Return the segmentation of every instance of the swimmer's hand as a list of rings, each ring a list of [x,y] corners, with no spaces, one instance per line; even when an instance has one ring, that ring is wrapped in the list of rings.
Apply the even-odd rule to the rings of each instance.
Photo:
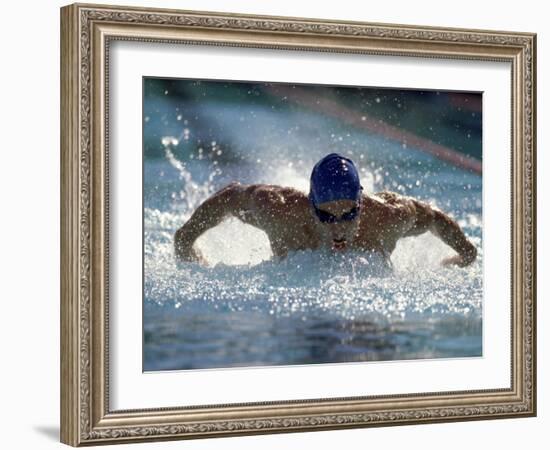
[[[473,245],[469,250],[464,252],[460,255],[455,255],[451,257],[446,258],[442,260],[441,265],[445,267],[456,266],[461,267],[465,267],[473,263],[477,255],[477,251]]]
[[[454,256],[446,258],[442,260],[441,265],[444,267],[456,266],[460,267],[464,267],[468,264],[465,264],[461,256],[459,255],[454,255]]]
[[[200,250],[192,247],[189,251],[184,253],[180,252],[177,256],[178,262],[194,262],[204,266],[209,265],[206,259]]]
[[[200,250],[194,248],[193,241],[188,239],[185,233],[184,226],[176,232],[175,236],[174,245],[175,257],[178,262],[195,262],[206,266],[207,262]]]

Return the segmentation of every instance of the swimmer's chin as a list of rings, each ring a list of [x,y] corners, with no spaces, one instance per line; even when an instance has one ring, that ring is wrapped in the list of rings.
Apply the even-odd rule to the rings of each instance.
[[[334,240],[332,241],[331,250],[334,252],[342,252],[346,250],[348,247],[347,242],[344,238],[344,240]]]

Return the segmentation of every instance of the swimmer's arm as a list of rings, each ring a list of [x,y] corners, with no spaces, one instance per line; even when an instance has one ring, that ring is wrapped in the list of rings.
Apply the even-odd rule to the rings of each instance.
[[[442,265],[446,266],[453,265],[464,267],[473,263],[477,256],[477,249],[467,238],[456,221],[438,209],[434,208],[427,204],[416,200],[412,200],[415,221],[413,226],[406,235],[409,236],[417,235],[427,231],[431,231],[445,243],[455,250],[458,254],[443,260]]]
[[[193,249],[193,245],[198,237],[209,229],[214,227],[220,223],[227,215],[232,214],[239,209],[242,195],[242,186],[238,183],[232,183],[223,189],[215,193],[201,204],[195,211],[187,222],[176,231],[174,238],[174,247],[176,258],[181,261],[196,261],[200,263],[205,262],[201,254],[197,250]]]

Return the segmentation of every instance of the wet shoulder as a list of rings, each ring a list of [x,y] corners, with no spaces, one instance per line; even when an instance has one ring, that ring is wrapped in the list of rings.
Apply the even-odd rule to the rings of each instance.
[[[415,208],[411,198],[389,191],[382,191],[365,198],[367,198],[367,204],[373,209],[403,218],[410,215],[414,215]]]
[[[244,192],[257,202],[263,203],[282,204],[302,202],[307,199],[306,195],[302,192],[290,187],[285,187],[276,185],[262,184],[254,184],[243,186]]]

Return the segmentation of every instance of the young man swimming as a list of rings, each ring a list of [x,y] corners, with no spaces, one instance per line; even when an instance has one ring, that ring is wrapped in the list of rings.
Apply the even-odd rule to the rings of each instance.
[[[475,260],[477,253],[476,247],[470,242],[454,220],[436,208],[412,198],[385,191],[370,196],[363,192],[356,167],[351,160],[334,152],[324,157],[314,166],[310,180],[309,196],[293,188],[262,184],[244,185],[234,182],[214,194],[199,206],[188,221],[176,232],[174,241],[176,257],[181,261],[194,261],[203,262],[203,257],[192,247],[197,238],[207,230],[217,225],[227,216],[231,215],[264,231],[268,236],[273,254],[280,259],[293,251],[311,249],[328,248],[336,252],[352,249],[379,253],[388,260],[400,238],[417,235],[430,231],[458,253],[442,261],[443,265],[467,266]]]

